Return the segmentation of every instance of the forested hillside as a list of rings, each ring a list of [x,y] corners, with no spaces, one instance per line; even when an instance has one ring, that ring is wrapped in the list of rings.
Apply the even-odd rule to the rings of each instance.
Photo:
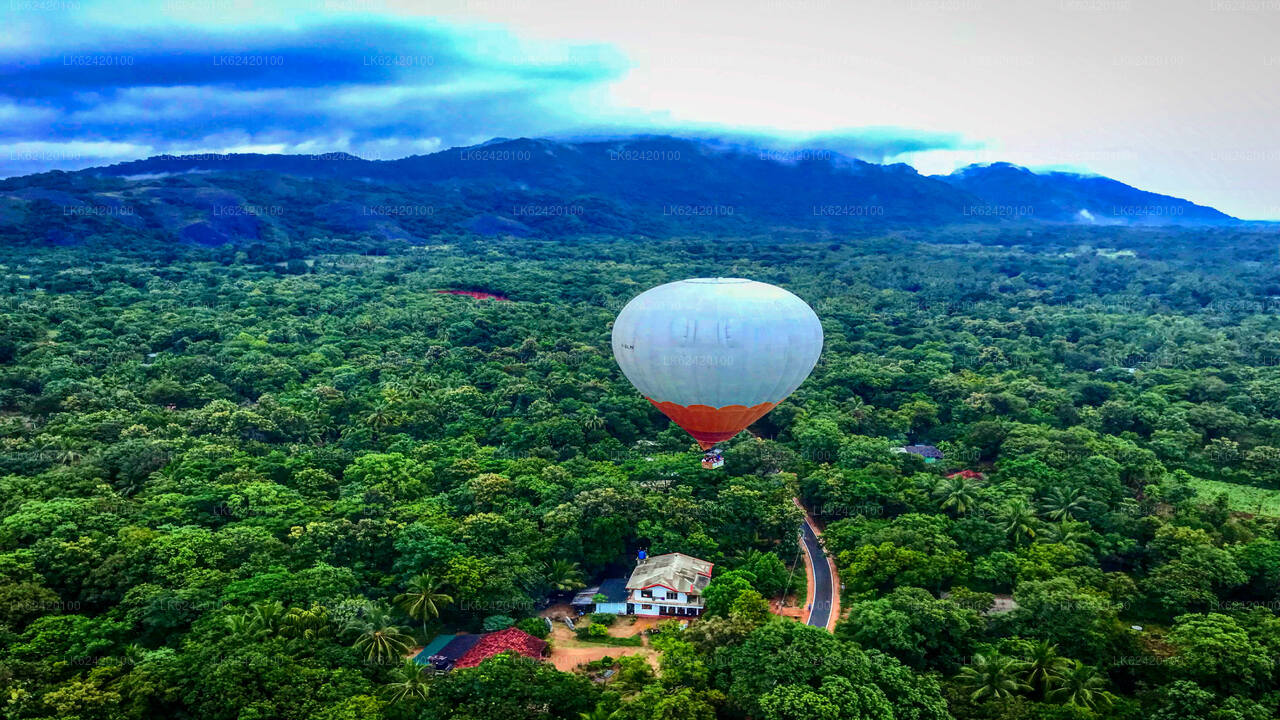
[[[1274,232],[1051,229],[917,231],[866,238],[513,239],[460,234],[430,245],[368,237],[201,248],[105,225],[100,237],[64,246],[10,234],[0,249],[0,704],[6,718],[391,718],[839,719],[928,720],[983,718],[1267,720],[1280,705],[1280,283]],[[723,470],[701,470],[695,444],[629,386],[609,354],[610,322],[628,298],[661,282],[699,276],[741,276],[783,286],[811,304],[827,338],[817,369],[791,398],[726,446]],[[509,654],[439,676],[403,663],[402,654],[438,633],[516,625],[538,633],[540,602],[629,565],[637,549],[690,554],[716,563],[705,618],[653,637],[659,666],[624,661],[607,681]],[[817,516],[844,583],[843,617],[834,634],[768,615],[765,599],[785,585],[801,519],[796,496]],[[932,443],[946,458],[930,465],[894,446]],[[476,299],[443,290],[480,290],[506,299]]]
[[[778,232],[868,234],[951,225],[1035,227],[1044,223],[1113,226],[1244,226],[1240,220],[1189,201],[1140,190],[1107,178],[1035,172],[1006,164],[967,168],[949,176],[927,177],[904,164],[871,164],[827,150],[767,150],[677,137],[639,136],[608,141],[568,142],[545,139],[494,140],[484,144],[393,160],[367,160],[344,153],[312,155],[224,154],[161,156],[74,172],[53,172],[0,180],[0,240],[63,246],[125,232],[162,241],[213,246],[229,243],[279,245],[316,239],[362,237],[392,243],[465,235],[555,238],[586,236],[664,238],[689,235],[739,236]]]

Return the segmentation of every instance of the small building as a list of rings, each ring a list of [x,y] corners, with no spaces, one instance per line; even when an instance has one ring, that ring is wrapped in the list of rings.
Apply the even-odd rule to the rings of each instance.
[[[579,592],[572,601],[571,605],[580,610],[587,612],[607,613],[620,615],[627,614],[626,606],[628,595],[626,578],[611,578],[603,581],[599,585],[587,588]],[[596,595],[604,595],[603,599],[597,603]]]
[[[967,469],[949,474],[945,477],[949,479],[960,477],[965,479],[972,480],[981,481],[986,479],[983,473]]]
[[[922,457],[926,463],[931,463],[943,458],[943,454],[937,447],[930,445],[915,444],[892,449],[895,452],[913,454]]]
[[[447,671],[453,669],[457,661],[473,648],[480,641],[482,634],[459,634],[457,635],[440,635],[433,639],[414,659],[418,664],[427,665],[438,671]]]
[[[641,560],[633,571],[625,586],[627,596],[624,614],[648,616],[670,615],[675,616],[700,616],[704,609],[702,593],[710,581],[713,567],[713,563],[680,553],[669,553]]]
[[[514,651],[531,658],[540,659],[546,652],[549,643],[512,626],[500,631],[478,634],[438,635],[413,660],[419,664],[431,666],[435,670],[443,672],[458,668],[474,667],[489,657],[505,651]]]
[[[475,667],[488,658],[503,652],[512,651],[534,659],[540,659],[547,653],[548,643],[544,640],[535,637],[515,627],[510,627],[503,630],[485,634],[464,654],[454,662],[454,667],[459,668]]]

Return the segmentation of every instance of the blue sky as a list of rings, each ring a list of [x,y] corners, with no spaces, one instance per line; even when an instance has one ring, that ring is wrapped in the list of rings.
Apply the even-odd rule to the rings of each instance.
[[[831,147],[873,161],[907,161],[924,172],[945,172],[970,162],[1009,161],[1034,167],[1098,172],[1147,189],[1182,196],[1246,218],[1280,218],[1280,46],[1280,0],[1055,0],[1017,3],[1000,0],[701,0],[427,0],[318,0],[314,2],[9,0],[0,13],[0,175],[82,167],[165,153],[346,151],[370,158],[393,158],[510,136],[577,136],[648,132],[706,135],[779,146]]]

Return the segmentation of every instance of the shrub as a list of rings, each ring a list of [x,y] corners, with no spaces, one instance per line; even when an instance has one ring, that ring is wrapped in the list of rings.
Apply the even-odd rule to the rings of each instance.
[[[550,633],[546,621],[540,617],[530,617],[522,619],[515,624],[517,628],[537,638],[544,638]]]
[[[515,620],[509,616],[503,615],[495,615],[484,618],[482,626],[485,632],[491,632],[505,629],[511,627],[515,624]]]
[[[575,634],[579,639],[588,640],[603,638],[608,636],[606,626],[591,622],[587,622],[578,625],[575,630]]]

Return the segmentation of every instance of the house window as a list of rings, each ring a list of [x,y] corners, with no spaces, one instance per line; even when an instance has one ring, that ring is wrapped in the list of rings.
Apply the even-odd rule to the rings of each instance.
[[[653,591],[649,590],[641,590],[640,596],[646,598],[654,598]]]
[[[642,606],[641,604],[641,609],[645,610],[649,610],[652,606],[648,604],[643,604]]]

